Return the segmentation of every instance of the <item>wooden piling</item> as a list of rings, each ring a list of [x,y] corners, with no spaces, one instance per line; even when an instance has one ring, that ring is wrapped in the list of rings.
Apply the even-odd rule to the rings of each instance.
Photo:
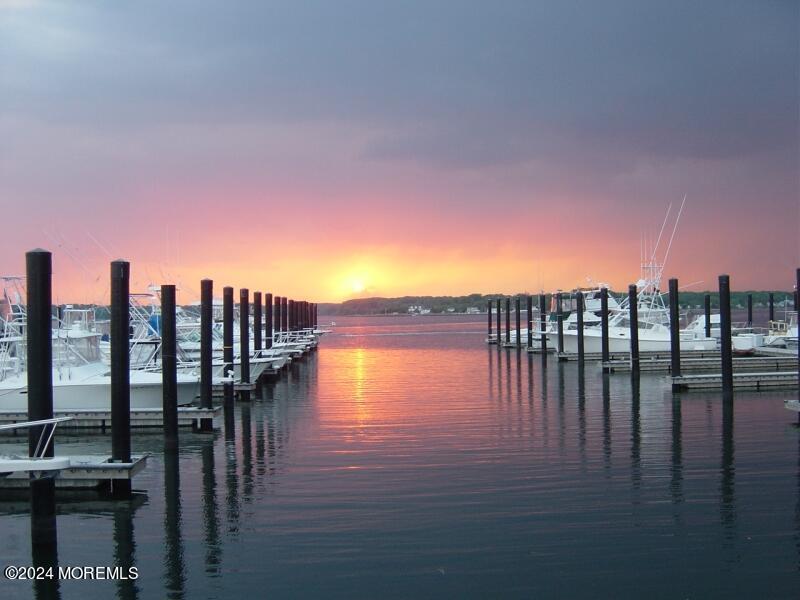
[[[577,340],[578,362],[580,368],[584,365],[585,352],[584,351],[584,324],[583,315],[584,309],[582,292],[578,291],[576,300],[577,304],[576,310],[577,312]]]
[[[27,304],[26,308],[28,420],[34,421],[53,418],[52,366],[52,286],[51,282],[52,262],[51,253],[40,248],[26,253],[26,266]],[[44,556],[49,557],[51,562],[57,562],[57,534],[55,502],[55,482],[53,478],[30,479],[31,540],[34,566],[38,566],[37,559]],[[45,426],[28,427],[29,456],[34,457]],[[52,438],[44,449],[39,448],[39,456],[54,457],[54,443]],[[40,586],[48,586],[47,582],[42,582]]]
[[[640,363],[639,350],[638,327],[638,300],[637,287],[635,284],[631,284],[628,291],[629,305],[630,337],[630,352],[631,372],[638,376]]]
[[[511,330],[510,317],[511,311],[510,306],[510,298],[505,298],[505,309],[506,313],[505,318],[505,342],[510,345],[510,334]]]
[[[532,349],[533,343],[533,299],[531,295],[527,295],[527,329],[528,333],[527,338],[527,347]]]
[[[722,383],[723,399],[727,401],[732,400],[733,394],[733,375],[732,352],[731,327],[730,288],[730,280],[728,275],[719,275],[719,282],[720,335]]]
[[[705,329],[705,337],[710,339],[711,335],[711,298],[710,294],[705,294],[704,299],[704,307]]]
[[[492,318],[492,302],[490,298],[487,302],[487,313],[488,317],[487,330],[487,342],[491,340],[492,336],[492,325],[493,327]]]
[[[176,311],[176,290],[175,285],[161,285],[161,351],[162,385],[163,430],[166,450],[173,450],[178,447],[177,373]]]
[[[547,320],[546,303],[546,295],[543,293],[539,295],[539,305],[540,337],[541,351],[544,358],[546,359],[547,351],[546,318]]]
[[[563,353],[564,349],[563,330],[563,316],[562,297],[562,293],[558,292],[556,295],[557,300],[556,303],[557,332],[557,349],[559,353]]]
[[[247,384],[251,383],[250,372],[250,350],[249,333],[250,329],[249,322],[249,290],[243,287],[240,291],[240,310],[239,308],[240,340],[239,346],[240,352],[240,383]],[[239,393],[239,398],[244,401],[250,401],[250,391],[246,389],[242,389]]]
[[[273,342],[273,297],[271,293],[266,293],[264,298],[265,320],[265,327],[264,348],[268,349],[272,348]]]
[[[671,366],[671,372],[673,376],[681,376],[680,343],[679,302],[678,291],[678,280],[672,277],[669,281],[669,303],[670,325],[670,344]]]
[[[769,322],[774,321],[774,293],[770,292],[769,295],[769,302],[768,300],[769,308],[769,313],[768,318]]]
[[[27,390],[28,420],[35,421],[53,418],[52,365],[52,314],[51,301],[52,291],[51,276],[52,258],[50,252],[40,249],[36,249],[26,253],[27,317],[26,325],[27,363]],[[43,430],[46,426],[28,427],[29,456],[33,457]],[[53,457],[53,441],[51,440],[42,456]]]
[[[609,342],[609,321],[608,298],[608,289],[604,287],[600,290],[601,298],[601,350],[602,360],[604,363],[610,361]]]
[[[111,263],[111,307],[110,330],[111,378],[112,461],[130,463],[131,459],[130,400],[129,280],[130,276],[130,264],[126,261],[118,260]],[[113,496],[126,497],[131,495],[131,479],[113,480]]]
[[[753,298],[752,294],[747,294],[747,326],[752,328],[753,320]]]
[[[501,333],[501,299],[497,297],[496,302],[496,331],[498,349],[502,346]]]
[[[212,339],[213,317],[213,281],[209,279],[203,279],[200,284],[201,288],[200,349],[200,408],[212,409],[212,360],[213,350]],[[209,432],[213,430],[213,419],[202,419],[199,427],[201,431]]]
[[[516,345],[518,348],[521,347],[521,300],[518,294],[515,298],[515,315],[516,337]]]
[[[233,362],[234,358],[233,347],[233,288],[226,285],[223,289],[223,359],[224,365],[223,370],[223,374],[226,379],[233,377]],[[224,408],[226,413],[232,411],[234,399],[234,386],[232,381],[226,381],[224,385]]]
[[[254,351],[258,352],[262,347],[263,318],[262,311],[262,296],[261,292],[253,292],[253,329]]]

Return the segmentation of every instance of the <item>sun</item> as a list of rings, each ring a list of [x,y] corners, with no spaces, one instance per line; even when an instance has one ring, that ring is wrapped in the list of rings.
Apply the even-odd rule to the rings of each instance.
[[[352,292],[357,294],[362,292],[367,288],[363,280],[363,279],[358,278],[351,280],[351,288]]]

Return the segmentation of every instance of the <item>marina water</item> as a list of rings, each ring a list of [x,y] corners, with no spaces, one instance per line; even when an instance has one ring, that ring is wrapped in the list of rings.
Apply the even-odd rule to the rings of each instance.
[[[58,564],[64,566],[137,567],[138,579],[59,582],[61,598],[495,597],[634,598],[795,598],[800,584],[800,435],[782,401],[797,392],[736,392],[733,411],[724,411],[720,393],[673,395],[661,376],[602,375],[598,364],[586,364],[582,379],[577,365],[485,345],[485,316],[340,318],[319,348],[249,404],[238,404],[231,424],[214,435],[181,432],[179,457],[164,457],[161,433],[134,433],[133,452],[153,452],[148,467],[134,482],[141,491],[132,502],[110,502],[88,497],[58,497]],[[0,564],[32,565],[28,502],[0,503]],[[108,437],[59,431],[57,453],[81,454],[109,452]],[[31,582],[0,579],[0,599],[34,598]],[[4,452],[27,447],[3,439]]]

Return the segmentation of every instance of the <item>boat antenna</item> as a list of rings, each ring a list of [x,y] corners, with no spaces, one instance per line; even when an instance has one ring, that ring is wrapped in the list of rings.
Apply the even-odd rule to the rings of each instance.
[[[673,229],[667,248],[664,258],[664,262],[665,264],[670,251],[679,222],[687,197],[688,196],[684,195]],[[663,271],[663,264],[662,269]]]
[[[670,202],[661,228],[655,245],[652,250],[652,253],[650,257],[651,262],[655,261],[655,256],[661,240],[668,218],[671,211],[672,204]]]

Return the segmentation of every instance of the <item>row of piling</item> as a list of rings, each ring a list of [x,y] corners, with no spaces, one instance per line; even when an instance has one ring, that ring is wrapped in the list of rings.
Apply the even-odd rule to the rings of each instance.
[[[730,299],[730,278],[726,273],[718,277],[719,291],[720,340],[719,358],[721,385],[724,396],[732,395],[734,385],[731,308]],[[502,299],[489,300],[487,308],[487,342],[509,347],[522,347],[521,323],[521,300],[518,295],[515,299],[515,313],[516,338],[513,344],[511,338],[511,298],[505,298],[505,332],[503,337],[501,327]],[[669,370],[672,377],[674,392],[688,387],[687,378],[682,375],[679,318],[679,303],[678,280],[674,278],[669,280],[670,347],[669,355],[670,363]],[[628,289],[628,312],[630,349],[628,353],[629,368],[633,372],[639,373],[642,360],[639,343],[638,292],[636,285],[631,284]],[[605,366],[610,362],[609,333],[608,288],[600,288],[601,309],[600,313],[601,351],[599,358]],[[581,366],[587,359],[585,351],[583,314],[584,310],[582,292],[576,295],[576,338],[577,350],[574,357]],[[564,360],[572,358],[564,352],[563,314],[562,293],[555,293],[555,321],[558,358]],[[546,328],[547,317],[545,294],[539,294],[540,346],[536,351],[541,352],[545,361],[548,354]],[[533,296],[527,295],[527,351],[534,351],[533,309],[534,305]],[[704,298],[704,329],[706,337],[711,337],[711,294],[706,294]],[[747,304],[747,323],[750,328],[753,322],[753,300],[749,293]],[[774,322],[775,312],[774,293],[769,293],[769,320]],[[496,335],[493,331],[493,305],[495,305]],[[796,289],[800,289],[800,268],[796,272],[797,285]],[[799,348],[797,369],[800,380],[800,352]],[[795,291],[794,298],[796,311],[799,296]],[[764,378],[776,377],[769,373],[764,373]]]

